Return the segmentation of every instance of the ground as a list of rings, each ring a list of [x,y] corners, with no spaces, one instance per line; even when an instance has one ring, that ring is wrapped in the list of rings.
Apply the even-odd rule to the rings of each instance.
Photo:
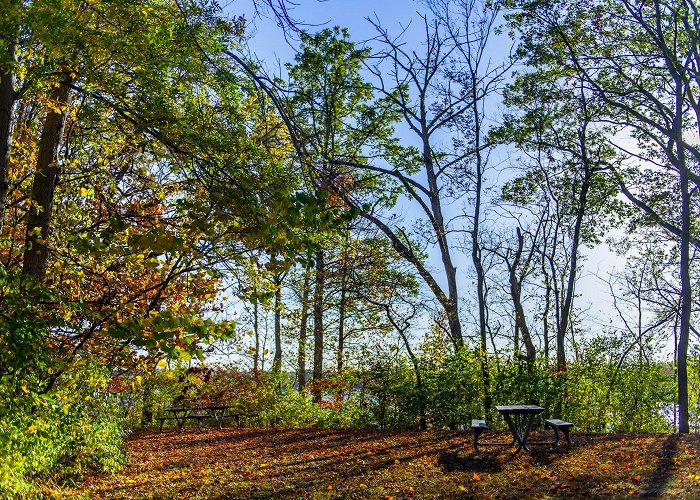
[[[88,476],[80,486],[72,489],[61,488],[62,495],[92,498],[508,498],[596,498],[621,497],[700,498],[700,435],[621,435],[572,433],[572,450],[532,455],[503,448],[493,448],[477,453],[471,447],[471,431],[395,431],[260,429],[205,429],[187,428],[181,432],[170,429],[163,433],[149,430],[134,433],[127,442],[129,461],[118,474]],[[508,437],[505,433],[490,433],[490,438],[506,441]]]

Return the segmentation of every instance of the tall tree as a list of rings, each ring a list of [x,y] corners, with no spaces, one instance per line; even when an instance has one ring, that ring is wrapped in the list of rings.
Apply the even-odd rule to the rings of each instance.
[[[218,325],[210,319],[219,285],[220,249],[227,240],[239,252],[261,244],[282,250],[299,243],[273,230],[277,227],[297,227],[303,202],[293,196],[294,185],[276,169],[288,155],[283,146],[272,148],[283,153],[272,154],[265,146],[269,139],[266,115],[260,112],[260,99],[221,56],[221,50],[240,36],[239,27],[220,20],[214,7],[191,3],[180,5],[125,1],[86,3],[67,0],[59,3],[33,2],[24,4],[17,21],[22,37],[17,40],[17,63],[8,64],[3,53],[1,67],[18,79],[18,108],[11,117],[18,140],[11,152],[13,190],[9,193],[15,227],[9,228],[11,248],[0,248],[3,263],[2,318],[9,324],[36,315],[36,334],[29,340],[18,328],[3,328],[2,341],[27,355],[47,346],[52,359],[37,374],[41,392],[50,392],[58,377],[86,352],[98,353],[98,359],[115,361],[134,357],[136,347],[188,359],[210,340],[232,333],[226,322]],[[14,306],[5,283],[29,283],[16,272],[18,250],[24,248],[25,274],[44,282],[35,295],[24,298],[23,309]],[[208,183],[206,175],[216,171],[227,179],[227,204],[221,203],[221,184]],[[2,357],[0,369],[4,375],[18,365],[12,357]]]
[[[456,48],[448,42],[444,24],[437,20],[431,21],[424,17],[425,51],[421,54],[406,50],[400,38],[395,40],[378,22],[372,21],[383,47],[379,53],[380,62],[371,69],[380,82],[380,90],[397,108],[405,123],[416,136],[419,148],[397,148],[389,158],[392,167],[370,166],[366,167],[397,181],[409,199],[416,204],[427,220],[428,238],[438,246],[447,291],[443,289],[438,279],[424,262],[422,249],[415,247],[402,232],[402,228],[391,226],[378,215],[364,211],[362,215],[383,231],[400,255],[413,265],[444,310],[449,324],[449,336],[455,346],[461,346],[464,342],[459,312],[457,270],[453,263],[453,253],[450,232],[444,213],[444,194],[450,181],[449,171],[463,159],[463,154],[439,164],[444,155],[436,145],[437,137],[460,117],[468,114],[471,96],[467,94],[455,95],[444,88],[444,72]],[[418,174],[426,180],[416,180]]]
[[[563,67],[582,80],[587,88],[611,109],[605,120],[615,125],[618,132],[635,138],[639,147],[633,152],[625,140],[615,141],[618,148],[629,159],[613,170],[621,192],[651,222],[659,225],[677,238],[680,256],[681,298],[682,309],[678,342],[679,432],[689,432],[688,414],[687,358],[692,302],[692,289],[690,277],[690,248],[700,244],[693,222],[698,216],[697,189],[700,185],[700,177],[697,167],[700,156],[698,141],[700,117],[698,67],[700,60],[698,37],[700,33],[700,17],[696,3],[690,0],[640,2],[629,0],[603,0],[582,4],[559,2],[510,2],[523,8],[512,17],[520,31],[524,46],[536,56],[532,60],[542,67]]]
[[[486,202],[485,198],[487,177],[489,166],[488,116],[486,111],[489,101],[501,92],[505,77],[512,65],[510,54],[504,56],[500,62],[494,62],[485,56],[496,42],[494,38],[500,17],[499,5],[479,0],[428,0],[431,10],[445,26],[451,42],[455,49],[455,55],[445,72],[449,83],[458,86],[458,95],[466,98],[467,110],[464,115],[457,116],[451,125],[461,133],[453,143],[462,152],[457,157],[459,168],[464,169],[472,185],[469,194],[473,201],[470,214],[471,224],[468,229],[471,258],[476,275],[476,289],[482,370],[484,385],[484,405],[487,416],[491,406],[489,362],[487,356],[487,326],[486,278],[481,237],[482,225]]]
[[[307,180],[310,194],[318,199],[317,214],[320,221],[325,221],[325,229],[318,232],[314,242],[316,271],[313,306],[314,326],[314,380],[319,381],[322,375],[324,331],[323,316],[325,293],[325,247],[334,243],[342,226],[332,222],[338,213],[345,211],[351,217],[357,210],[351,199],[373,190],[379,185],[375,176],[350,170],[354,166],[366,163],[366,151],[389,134],[392,115],[386,112],[386,106],[374,100],[371,86],[363,80],[359,72],[362,63],[369,55],[368,50],[356,48],[345,29],[335,28],[323,30],[315,34],[302,33],[300,51],[295,58],[295,64],[288,66],[290,80],[288,89],[291,93],[282,112],[286,117],[290,135],[296,149],[297,159]],[[317,391],[314,398],[319,400],[321,394]]]
[[[539,244],[544,266],[541,277],[545,280],[545,305],[554,299],[554,319],[558,370],[564,370],[566,366],[566,337],[569,331],[573,312],[576,283],[580,274],[582,247],[600,243],[600,237],[614,220],[618,210],[615,186],[605,174],[614,160],[615,152],[608,144],[606,135],[611,130],[598,124],[606,111],[584,87],[583,82],[570,79],[563,72],[536,70],[519,75],[508,89],[506,103],[519,110],[519,114],[507,116],[503,126],[493,134],[495,139],[512,141],[524,154],[526,173],[505,185],[502,195],[504,200],[523,206],[529,203],[541,227]],[[550,309],[548,305],[544,320],[548,322]]]

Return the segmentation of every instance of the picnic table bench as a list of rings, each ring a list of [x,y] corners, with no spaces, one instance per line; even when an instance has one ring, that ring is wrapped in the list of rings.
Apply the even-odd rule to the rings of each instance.
[[[201,432],[201,424],[204,419],[211,419],[215,421],[220,430],[223,426],[224,419],[232,417],[236,419],[237,427],[241,428],[241,417],[245,415],[242,413],[232,413],[228,411],[235,407],[229,406],[199,406],[195,407],[170,408],[165,410],[173,415],[163,415],[156,418],[160,421],[160,432],[163,432],[163,425],[166,420],[175,420],[177,424],[178,430],[182,430],[184,424],[187,419],[196,419],[198,428]]]
[[[544,421],[545,425],[554,429],[555,433],[555,440],[551,443],[554,447],[559,443],[560,439],[560,431],[563,432],[567,442],[567,446],[570,447],[571,446],[570,435],[570,429],[573,425],[573,423],[566,422],[562,420],[558,419],[545,419]]]

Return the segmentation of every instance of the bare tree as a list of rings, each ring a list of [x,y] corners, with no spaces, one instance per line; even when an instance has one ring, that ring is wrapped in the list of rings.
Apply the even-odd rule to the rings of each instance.
[[[444,71],[456,47],[447,41],[444,25],[439,21],[422,17],[426,47],[421,54],[406,48],[400,37],[395,38],[377,21],[369,20],[378,32],[377,41],[383,45],[376,57],[381,61],[370,68],[379,81],[379,89],[398,109],[405,123],[415,135],[419,145],[417,151],[403,150],[407,157],[413,152],[413,164],[407,163],[404,155],[403,164],[390,168],[371,166],[367,168],[398,180],[410,201],[416,204],[427,220],[430,241],[438,246],[442,265],[441,271],[447,284],[447,290],[443,289],[436,276],[424,265],[420,250],[414,247],[398,227],[392,227],[375,214],[363,212],[363,216],[378,226],[390,240],[397,251],[414,266],[445,311],[449,325],[449,336],[456,347],[463,344],[462,326],[459,318],[457,272],[454,265],[448,228],[443,209],[445,182],[449,180],[445,170],[460,160],[452,160],[451,165],[438,165],[441,154],[436,145],[436,137],[458,118],[469,111],[469,95],[456,96],[444,86]],[[416,180],[418,172],[425,180]]]
[[[487,356],[487,322],[486,279],[481,238],[482,222],[485,204],[485,191],[489,166],[489,151],[491,146],[488,138],[487,115],[486,110],[489,100],[500,93],[513,61],[508,52],[500,61],[494,62],[488,55],[494,44],[495,31],[499,21],[499,8],[482,0],[427,0],[429,7],[446,27],[450,41],[455,50],[455,56],[446,72],[449,84],[458,87],[458,95],[467,103],[467,111],[462,115],[456,116],[452,124],[461,134],[454,144],[460,153],[452,161],[461,168],[458,173],[468,178],[472,184],[470,194],[472,198],[470,218],[472,223],[468,229],[472,263],[476,274],[476,293],[479,312],[478,318],[484,387],[484,402],[487,413],[491,406],[489,366]],[[449,172],[450,161],[440,169]]]

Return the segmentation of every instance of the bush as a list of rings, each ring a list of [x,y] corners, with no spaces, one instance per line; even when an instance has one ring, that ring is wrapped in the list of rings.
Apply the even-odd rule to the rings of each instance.
[[[370,425],[371,415],[360,402],[358,394],[352,390],[355,378],[351,371],[341,377],[330,377],[324,381],[324,392],[328,397],[320,404],[313,404],[307,392],[300,394],[292,387],[292,380],[272,373],[260,373],[257,378],[250,373],[240,371],[233,367],[222,366],[210,367],[200,366],[195,369],[180,367],[159,370],[149,376],[144,375],[141,387],[129,392],[129,422],[136,426],[140,420],[147,394],[149,408],[156,413],[173,406],[232,406],[235,412],[245,415],[243,422],[249,426],[263,426],[272,425],[297,428],[366,427]]]
[[[410,359],[393,354],[363,370],[347,370],[339,375],[328,375],[317,387],[323,394],[323,402],[315,405],[307,392],[300,394],[293,388],[290,376],[262,373],[257,377],[230,367],[205,367],[158,370],[149,377],[145,376],[136,394],[147,394],[154,411],[175,405],[231,405],[246,416],[244,423],[249,426],[268,426],[328,428],[333,427],[356,428],[418,428],[423,421],[430,428],[468,428],[471,419],[483,417],[484,391],[480,352],[464,349],[455,353],[427,344],[417,349],[418,374]],[[558,417],[574,422],[577,430],[597,432],[666,432],[672,430],[672,412],[675,400],[675,381],[669,366],[637,356],[628,355],[619,363],[626,343],[619,339],[607,337],[592,340],[581,346],[578,358],[568,364],[567,370],[559,373],[549,359],[538,359],[531,363],[518,359],[489,357],[491,404],[537,404],[546,408],[545,417]],[[698,418],[697,370],[697,360],[691,366],[691,417]],[[505,428],[505,424],[494,410],[491,414],[494,428]],[[136,410],[143,410],[140,402],[132,406]]]
[[[125,458],[123,447],[124,430],[121,410],[115,397],[106,391],[108,378],[106,370],[100,367],[78,363],[60,377],[54,389],[44,396],[31,391],[24,385],[26,391],[21,398],[14,397],[11,405],[3,406],[0,416],[0,491],[11,497],[24,495],[34,489],[34,481],[38,479],[63,482],[79,478],[86,469],[113,470],[119,467]],[[6,391],[10,384],[5,384],[1,390]]]
[[[545,416],[563,418],[574,422],[579,430],[597,432],[667,432],[673,430],[667,409],[675,404],[675,379],[664,363],[631,356],[618,365],[624,343],[610,339],[596,339],[583,347],[579,359],[569,363],[566,371],[558,372],[548,360],[539,359],[532,363],[493,356],[489,357],[490,391],[493,404],[536,404],[546,408]],[[414,369],[406,359],[399,359],[393,363],[383,363],[363,373],[366,406],[381,427],[417,427],[422,411],[430,428],[453,428],[468,427],[470,419],[483,417],[484,388],[479,355],[475,352],[463,350],[455,354],[424,352],[420,362],[421,388]],[[697,391],[691,391],[691,414],[698,416]],[[495,427],[504,427],[503,421],[493,411],[492,416]],[[691,368],[691,386],[697,378]]]
[[[580,358],[576,363],[572,363],[565,373],[566,382],[562,406],[567,418],[575,419],[578,428],[594,432],[667,432],[672,430],[672,423],[665,414],[664,408],[674,404],[676,396],[676,381],[669,366],[659,361],[650,360],[624,352],[624,341],[612,337],[598,337],[584,344]]]
[[[480,418],[483,413],[483,383],[480,360],[477,353],[465,349],[438,360],[424,359],[421,366],[424,372],[426,409],[427,422],[429,426],[440,428],[444,427],[455,429],[468,425],[472,418]]]

